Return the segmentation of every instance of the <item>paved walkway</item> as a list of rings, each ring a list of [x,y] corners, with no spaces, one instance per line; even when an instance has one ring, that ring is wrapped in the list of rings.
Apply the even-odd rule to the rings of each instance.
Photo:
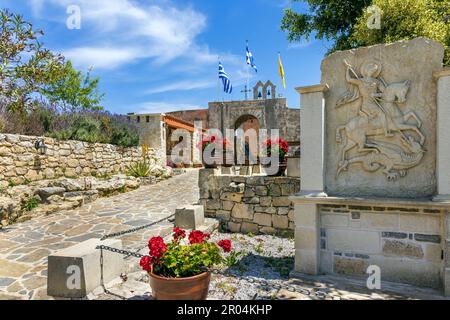
[[[49,299],[46,294],[47,274],[47,255],[92,238],[100,238],[106,234],[126,230],[153,222],[174,213],[176,208],[184,205],[193,204],[198,201],[198,170],[188,170],[187,173],[151,186],[146,186],[131,192],[108,198],[103,198],[77,209],[40,217],[0,230],[0,299]],[[169,234],[173,226],[170,222],[165,222],[146,230],[120,237],[123,241],[124,247],[130,249],[137,249],[144,246],[150,236]]]

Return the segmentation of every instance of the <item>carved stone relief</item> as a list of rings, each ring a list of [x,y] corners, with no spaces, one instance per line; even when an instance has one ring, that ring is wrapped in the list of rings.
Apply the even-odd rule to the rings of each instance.
[[[383,79],[383,64],[375,59],[365,60],[358,70],[344,59],[343,62],[346,67],[346,80],[350,89],[341,96],[334,107],[340,109],[349,104],[357,101],[358,113],[348,121],[348,123],[337,128],[336,135],[336,140],[340,147],[339,161],[337,171],[337,177],[352,169],[354,164],[361,164],[357,167],[369,172],[383,171],[389,181],[395,181],[407,175],[409,169],[420,165],[425,153],[424,146],[426,139],[425,135],[421,132],[422,122],[414,111],[405,110],[411,85],[411,81],[407,80],[398,82],[388,83]],[[352,149],[356,150],[352,157],[347,156]]]

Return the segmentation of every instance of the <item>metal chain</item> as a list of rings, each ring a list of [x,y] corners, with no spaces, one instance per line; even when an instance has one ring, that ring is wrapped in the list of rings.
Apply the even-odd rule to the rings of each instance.
[[[149,224],[138,227],[124,231],[113,233],[106,235],[101,238],[101,241],[103,241],[110,238],[113,238],[132,233],[145,229],[158,224],[167,220],[169,220],[174,217],[175,217],[175,213],[171,215],[157,221],[153,222]]]
[[[261,286],[266,288],[271,287],[276,290],[284,289],[290,292],[296,292],[304,295],[311,296],[315,296],[320,299],[324,299],[329,295],[325,292],[320,290],[316,290],[312,291],[304,288],[299,288],[295,285],[271,284],[269,281],[247,276],[238,276],[233,274],[229,272],[223,271],[219,269],[214,269],[204,268],[203,271],[207,272],[211,272],[212,274],[235,278],[241,280],[248,282],[252,284],[260,284]],[[124,298],[117,295],[107,290],[104,284],[103,279],[103,250],[109,251],[115,253],[123,255],[127,257],[134,257],[139,259],[145,256],[136,252],[109,247],[101,245],[95,248],[101,250],[101,256],[100,260],[101,268],[101,283],[105,293],[121,298]]]
[[[104,250],[119,254],[123,255],[127,257],[134,257],[140,259],[145,256],[139,253],[121,249],[119,249],[107,246],[101,245],[99,246],[97,246],[96,249],[100,250]]]

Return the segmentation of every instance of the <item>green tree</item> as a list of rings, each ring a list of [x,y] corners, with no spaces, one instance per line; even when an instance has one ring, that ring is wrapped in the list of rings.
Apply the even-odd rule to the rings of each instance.
[[[80,71],[74,69],[71,62],[67,61],[64,65],[62,77],[61,77],[43,88],[39,91],[49,100],[49,102],[58,106],[65,112],[75,112],[85,110],[100,110],[104,108],[100,104],[105,94],[99,92],[98,86],[99,84],[99,78],[91,78],[90,74],[91,70],[85,75]]]
[[[63,71],[63,63],[64,59],[60,54],[55,54],[44,48],[42,46],[38,39],[39,35],[43,35],[42,31],[34,31],[31,24],[23,20],[22,16],[11,13],[7,10],[0,10],[0,89],[1,93],[0,98],[1,106],[8,111],[23,114],[38,104],[36,94],[42,86],[53,82],[60,77]]]
[[[292,2],[305,2],[309,5],[310,13],[304,13],[296,12],[291,9],[286,9],[283,16],[281,29],[287,32],[288,40],[293,42],[298,41],[304,38],[308,40],[313,33],[316,39],[324,39],[333,41],[334,45],[330,52],[337,50],[342,50],[354,47],[356,44],[352,43],[350,37],[353,32],[353,28],[357,20],[362,14],[364,9],[371,4],[372,0],[292,0]]]
[[[367,21],[371,13],[364,11],[361,17],[358,18],[354,27],[354,31],[350,38],[355,43],[359,46],[365,46],[380,43],[388,43],[423,36],[437,41],[446,46],[445,61],[445,65],[450,65],[450,20],[450,3],[446,0],[373,0],[373,4],[379,7],[382,11],[381,18],[381,29],[370,29],[367,25]]]
[[[445,64],[450,65],[450,4],[448,0],[292,0],[308,2],[311,13],[298,13],[290,9],[285,10],[282,22],[282,29],[287,32],[289,41],[297,41],[303,38],[309,38],[313,33],[317,39],[333,40],[333,47],[330,52],[349,49],[361,46],[372,45],[380,43],[385,43],[422,36],[430,38],[443,44],[446,48]],[[377,5],[381,10],[381,29],[370,29],[367,25],[367,21],[372,14],[366,9],[372,5]]]

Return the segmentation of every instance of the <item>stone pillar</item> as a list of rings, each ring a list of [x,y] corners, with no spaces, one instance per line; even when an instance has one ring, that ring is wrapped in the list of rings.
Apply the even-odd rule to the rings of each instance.
[[[445,296],[450,297],[450,213],[448,212],[447,211],[445,222],[445,233],[446,237],[444,245],[444,257],[445,261],[444,266],[445,264],[444,273],[444,278],[443,280]]]
[[[437,171],[437,196],[433,199],[436,201],[450,201],[450,69],[447,68],[434,74],[434,76],[437,80],[438,93],[437,94]]]
[[[301,134],[301,168],[300,168],[302,180],[301,195],[305,195],[321,197],[326,196],[324,184],[324,153],[325,131],[325,103],[324,94],[329,87],[326,85],[314,85],[316,86],[303,87],[295,89],[301,94],[301,116],[300,120]]]
[[[320,262],[319,260],[320,246],[319,242],[320,236],[319,208],[317,204],[304,203],[300,203],[293,200],[295,204],[295,226],[296,224],[295,233],[295,272],[312,275],[318,275]]]

